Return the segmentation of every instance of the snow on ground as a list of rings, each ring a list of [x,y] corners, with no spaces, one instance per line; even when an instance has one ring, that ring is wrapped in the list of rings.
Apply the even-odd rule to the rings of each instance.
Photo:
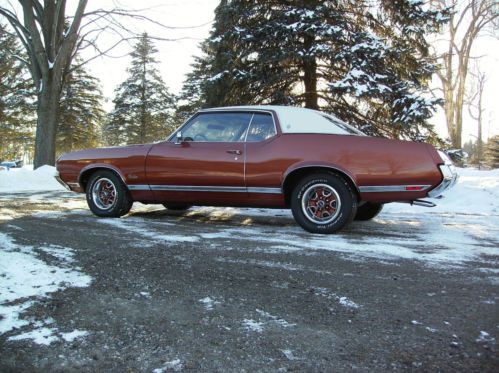
[[[207,311],[211,311],[213,310],[215,305],[220,304],[220,302],[213,299],[209,297],[205,297],[205,298],[199,300],[200,303],[204,304],[204,306]]]
[[[325,288],[320,287],[316,287],[314,288],[313,289],[315,294],[326,298],[332,300],[336,301],[345,308],[357,309],[361,307],[359,305],[348,298],[344,296],[339,296]]]
[[[394,261],[398,259],[417,260],[434,267],[460,267],[471,261],[483,261],[486,256],[499,256],[499,215],[493,214],[473,213],[471,206],[466,213],[455,213],[450,209],[440,213],[434,209],[394,204],[393,210],[389,205],[378,217],[368,222],[354,222],[346,229],[334,235],[313,235],[306,233],[295,225],[290,212],[286,211],[251,209],[192,208],[188,213],[194,217],[198,216],[211,218],[211,214],[215,214],[214,220],[219,219],[237,221],[238,217],[244,218],[244,228],[231,227],[214,231],[198,233],[205,243],[211,243],[212,249],[239,250],[233,241],[228,249],[226,243],[235,240],[255,242],[258,246],[251,249],[244,247],[239,249],[246,251],[264,251],[269,253],[290,252],[302,255],[312,255],[319,250],[338,252],[352,260],[361,260],[365,258]],[[307,270],[296,264],[248,259],[231,259],[219,257],[215,260],[227,262],[231,261],[235,264],[263,266],[291,270]],[[269,226],[262,225],[263,216],[270,217],[274,223]],[[487,204],[491,210],[497,208],[497,201],[489,200]],[[499,280],[499,275],[489,268],[484,268],[484,272],[488,272]],[[276,228],[276,221],[283,225]]]
[[[288,360],[300,360],[300,358],[295,357],[292,351],[288,349],[281,349],[281,351]]]
[[[227,228],[212,232],[198,234],[211,244],[213,249],[227,249],[226,240],[254,241],[260,249],[239,248],[233,244],[229,249],[234,250],[276,252],[294,252],[298,254],[311,255],[317,250],[332,251],[338,252],[353,260],[372,258],[380,260],[394,260],[401,259],[416,260],[438,267],[459,267],[470,261],[480,260],[483,255],[499,255],[499,216],[433,214],[429,212],[421,213],[398,213],[384,212],[370,222],[354,222],[345,230],[333,235],[313,235],[306,233],[294,224],[291,217],[280,217],[279,221],[286,224],[277,229],[273,226],[268,227],[257,224],[251,224],[243,228]],[[247,259],[231,259],[220,257],[214,260],[239,264],[263,266],[291,270],[306,270],[297,264]],[[238,214],[246,216],[247,210],[235,209],[232,213],[235,220]],[[191,213],[198,213],[196,208]]]
[[[184,365],[180,359],[176,359],[172,361],[170,361],[165,363],[162,368],[158,368],[153,370],[153,373],[160,373],[175,372],[179,372],[183,370],[184,366]]]
[[[263,331],[263,327],[264,323],[255,321],[256,320],[248,319],[244,319],[242,323],[242,327],[249,331],[257,332],[260,333]]]
[[[278,327],[283,328],[292,327],[297,324],[292,324],[283,319],[273,315],[265,311],[256,308],[256,316],[259,320],[249,319],[245,318],[241,323],[242,328],[248,331],[260,333],[265,329],[269,327]]]
[[[56,181],[54,177],[56,171],[55,167],[49,166],[43,166],[33,171],[31,166],[27,166],[19,169],[14,168],[9,171],[0,171],[0,193],[5,193],[7,192],[12,193],[30,191],[52,191],[65,190],[63,186]]]
[[[25,339],[30,339],[35,343],[47,345],[62,338],[67,341],[83,336],[86,332],[77,330],[66,333],[60,333],[57,328],[53,319],[39,320],[23,317],[23,312],[33,305],[36,300],[49,297],[51,293],[70,287],[88,287],[92,279],[73,266],[74,262],[72,249],[56,246],[38,247],[26,246],[16,243],[8,234],[0,233],[0,289],[0,334],[16,330],[17,335],[11,335],[8,339],[13,341]],[[40,254],[48,256],[54,264],[49,264],[41,258]]]
[[[149,224],[141,219],[134,218],[122,219],[117,219],[110,218],[106,219],[101,219],[101,222],[127,231],[134,232],[140,237],[143,237],[146,243],[145,246],[151,246],[155,243],[168,243],[172,244],[180,242],[197,242],[200,237],[193,236],[177,235],[168,233],[162,234],[149,228]],[[166,225],[172,225],[174,224],[166,223]],[[145,245],[142,242],[140,246]]]

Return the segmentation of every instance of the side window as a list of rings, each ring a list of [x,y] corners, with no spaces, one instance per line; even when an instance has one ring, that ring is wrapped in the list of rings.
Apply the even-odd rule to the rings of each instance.
[[[276,131],[272,116],[267,113],[255,113],[251,122],[249,130],[246,139],[247,142],[254,142],[263,141],[275,135]]]
[[[244,136],[252,116],[250,113],[201,113],[194,118],[182,128],[182,136],[184,141],[213,142],[233,142],[244,141]]]

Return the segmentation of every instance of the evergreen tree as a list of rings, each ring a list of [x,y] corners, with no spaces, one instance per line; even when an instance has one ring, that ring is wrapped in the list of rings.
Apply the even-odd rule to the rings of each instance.
[[[485,157],[485,163],[490,167],[496,169],[494,168],[499,168],[499,135],[497,135],[490,138],[486,146]]]
[[[262,2],[250,2],[242,0],[222,0],[216,11],[214,26],[209,38],[202,44],[203,56],[197,59],[184,87],[182,98],[191,99],[194,107],[239,104],[272,104],[299,105],[331,112],[369,133],[397,138],[428,139],[437,138],[427,121],[439,101],[428,97],[427,85],[435,68],[428,57],[428,45],[425,36],[446,20],[446,13],[428,10],[420,0],[335,1],[303,0],[295,1],[277,0]]]
[[[175,102],[174,98],[169,92],[156,67],[157,61],[154,56],[158,52],[145,32],[136,45],[131,55],[132,59],[131,66],[128,70],[128,78],[115,90],[114,108],[108,117],[104,129],[104,137],[109,145],[120,145],[134,143],[144,143],[163,139],[174,129],[172,118]]]
[[[7,32],[4,26],[0,24],[0,160],[4,159],[7,160],[20,159],[27,155],[29,159],[34,140],[35,112],[35,96],[34,89],[30,81],[23,63],[19,60],[23,58],[22,50],[17,43],[15,37]]]
[[[66,83],[61,96],[59,116],[59,122],[57,130],[56,147],[58,154],[79,149],[94,147],[100,145],[101,127],[104,117],[104,113],[101,103],[103,99],[97,79],[93,77],[86,71],[84,67],[79,66],[69,73],[66,79]],[[75,65],[81,64],[81,59],[75,58]]]
[[[361,12],[365,9],[365,20],[361,18],[355,25],[361,27],[355,31],[354,43],[344,45],[336,57],[336,66],[347,67],[346,76],[329,85],[333,94],[330,108],[346,120],[349,115],[354,115],[353,122],[368,133],[397,138],[428,141],[442,144],[440,140],[427,120],[433,115],[436,105],[441,104],[443,100],[431,98],[427,87],[436,68],[429,55],[429,44],[426,39],[427,35],[436,31],[440,25],[448,20],[448,11],[425,10],[425,3],[421,0],[380,0],[375,6],[364,3]],[[352,111],[351,105],[342,111],[345,93],[346,99],[351,101],[357,110]]]

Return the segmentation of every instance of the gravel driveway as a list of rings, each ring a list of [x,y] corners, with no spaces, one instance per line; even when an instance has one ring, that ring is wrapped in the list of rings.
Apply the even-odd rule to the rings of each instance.
[[[153,372],[188,371],[197,372],[314,371],[438,371],[497,372],[499,364],[496,341],[499,336],[498,284],[499,232],[497,221],[473,215],[401,214],[386,212],[373,221],[352,224],[340,234],[332,236],[311,235],[298,228],[288,211],[194,207],[184,212],[170,212],[159,206],[138,205],[123,219],[98,219],[87,210],[83,196],[61,192],[0,196],[0,260],[14,254],[30,255],[33,263],[46,266],[45,277],[62,273],[69,281],[47,284],[59,289],[27,297],[12,298],[0,306],[0,322],[8,330],[8,317],[18,317],[11,324],[16,326],[0,335],[0,372],[98,372]],[[23,269],[9,269],[13,273],[23,274]],[[0,281],[15,281],[4,275]],[[8,293],[10,284],[0,288]]]

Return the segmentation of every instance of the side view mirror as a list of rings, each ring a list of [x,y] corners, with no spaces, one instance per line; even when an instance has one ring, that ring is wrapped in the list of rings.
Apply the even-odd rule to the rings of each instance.
[[[181,131],[178,131],[176,134],[176,139],[175,144],[177,144],[177,145],[182,143],[182,135]]]

